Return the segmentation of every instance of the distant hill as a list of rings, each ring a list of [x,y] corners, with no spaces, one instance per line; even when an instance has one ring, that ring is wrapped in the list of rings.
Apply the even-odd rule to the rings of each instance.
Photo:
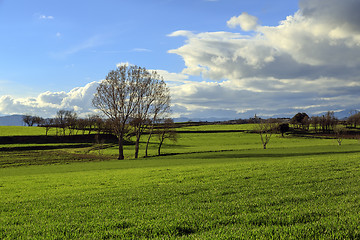
[[[23,115],[12,115],[10,116],[1,116],[0,119],[0,126],[24,126],[23,119]]]

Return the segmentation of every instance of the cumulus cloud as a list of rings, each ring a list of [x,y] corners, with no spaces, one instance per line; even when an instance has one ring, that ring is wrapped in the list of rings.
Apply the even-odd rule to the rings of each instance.
[[[55,19],[54,16],[48,15],[50,16],[45,15],[41,15],[40,14],[39,19],[44,20],[54,20]]]
[[[238,26],[240,26],[242,30],[247,31],[255,30],[258,25],[258,18],[249,14],[245,12],[240,15],[236,17],[237,16],[232,17],[227,23],[227,25],[231,28],[235,28]]]
[[[79,87],[75,88],[68,92],[52,92],[48,91],[40,94],[34,98],[15,98],[11,96],[4,96],[0,97],[0,114],[23,114],[27,113],[31,114],[38,115],[45,117],[50,117],[56,114],[57,111],[61,109],[73,110],[77,112],[78,114],[83,115],[94,111],[92,104],[92,99],[97,87],[100,82],[92,82],[87,84],[83,87]]]
[[[92,100],[98,86],[101,81],[96,81],[88,83],[84,86],[75,88],[67,92],[63,91],[55,92],[48,91],[41,93],[36,97],[18,98],[7,95],[0,97],[0,114],[4,115],[19,114],[29,114],[38,115],[44,117],[51,117],[55,115],[58,110],[63,109],[76,111],[81,116],[95,112],[95,110],[92,104]],[[157,71],[167,83],[170,88],[189,83],[188,76],[184,74],[172,73],[165,70],[149,70],[152,71]],[[133,65],[127,62],[128,63],[118,63],[121,64]]]
[[[239,33],[221,32],[207,32],[195,34],[184,30],[175,32],[168,35],[173,37],[180,36],[187,38],[183,46],[169,51],[182,57],[185,64],[184,74],[201,76],[205,80],[217,81],[219,83],[196,83],[179,87],[177,98],[186,103],[186,108],[197,107],[209,107],[206,102],[212,103],[213,108],[224,109],[228,106],[238,112],[247,111],[265,111],[270,109],[276,113],[288,113],[290,109],[306,109],[312,113],[322,111],[350,108],[354,108],[360,99],[357,93],[360,83],[360,18],[357,13],[360,9],[360,3],[352,0],[337,1],[331,0],[325,3],[320,0],[302,0],[299,5],[300,9],[294,14],[281,21],[278,26],[258,26],[256,18],[244,13],[239,16],[232,17],[227,23],[230,28],[239,26],[244,30],[255,30],[255,35],[243,35]]]

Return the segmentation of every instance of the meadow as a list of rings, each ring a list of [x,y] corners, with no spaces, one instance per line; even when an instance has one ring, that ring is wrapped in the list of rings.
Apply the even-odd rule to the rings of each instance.
[[[96,149],[93,144],[48,144],[54,148],[35,150],[21,150],[21,147],[35,147],[27,144],[0,145],[0,239],[201,239],[360,239],[360,143],[353,139],[345,139],[340,147],[334,139],[296,137],[289,135],[283,138],[278,135],[273,136],[266,150],[262,149],[259,135],[242,131],[251,129],[250,125],[212,125],[179,128],[179,137],[176,143],[166,142],[163,150],[164,156],[155,156],[157,143],[155,138],[151,145],[150,158],[132,159],[133,145],[126,146],[126,160],[110,160],[116,158],[116,145],[107,142],[101,150]],[[38,128],[19,128],[23,136],[28,130],[35,135]]]

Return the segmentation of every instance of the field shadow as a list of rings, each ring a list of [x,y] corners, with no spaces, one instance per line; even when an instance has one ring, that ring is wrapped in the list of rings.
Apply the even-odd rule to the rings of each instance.
[[[117,140],[116,136],[109,134],[101,134],[99,135],[95,134],[91,134],[89,135],[81,135],[59,136],[42,136],[44,135],[36,136],[6,136],[0,137],[0,144],[39,144],[62,143],[94,143],[96,140],[96,136],[98,136],[98,139],[103,140],[110,143],[117,142]]]
[[[241,152],[238,150],[221,150],[217,151],[196,152],[178,153],[174,153],[164,154],[160,156],[188,155],[197,154],[190,158],[210,159],[231,158],[236,158],[240,159],[245,158],[281,158],[292,157],[313,156],[317,156],[333,154],[335,155],[339,154],[343,154],[360,153],[360,150],[336,151],[311,152],[294,152],[280,153],[276,152],[276,153],[268,151],[269,152],[260,152],[261,150],[254,152]]]
[[[83,148],[92,146],[93,145],[89,143],[85,143],[83,144],[65,145],[56,145],[38,146],[26,146],[8,147],[4,147],[0,148],[0,152],[9,152],[24,151],[43,150],[53,150],[58,149]]]

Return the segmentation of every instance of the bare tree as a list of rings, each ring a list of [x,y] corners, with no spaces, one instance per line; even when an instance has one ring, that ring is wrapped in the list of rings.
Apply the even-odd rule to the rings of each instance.
[[[32,116],[30,115],[24,115],[22,118],[23,122],[28,126],[33,126]]]
[[[67,111],[62,109],[62,110],[57,111],[57,113],[55,119],[55,124],[57,128],[57,131],[59,127],[61,130],[62,128],[62,132],[65,137],[66,127],[66,118],[65,120],[66,113]],[[56,132],[58,133],[58,131]]]
[[[77,113],[72,111],[66,111],[65,114],[65,122],[66,126],[69,130],[69,136],[74,134],[74,132],[77,127]]]
[[[123,148],[123,142],[127,124],[131,115],[134,111],[137,104],[137,86],[141,77],[140,73],[141,71],[138,66],[120,65],[116,69],[109,72],[105,80],[103,80],[97,88],[97,91],[92,101],[93,105],[107,116],[111,123],[113,133],[117,136],[119,144],[119,153],[118,160],[124,159]]]
[[[85,133],[89,123],[87,119],[85,118],[80,118],[78,119],[77,120],[77,131],[81,130],[82,131],[82,135],[85,135]]]
[[[71,135],[76,127],[77,118],[77,114],[73,111],[68,110],[64,110],[62,109],[57,112],[54,122],[57,128],[61,128],[62,130],[62,135],[65,136],[67,127],[69,130],[69,135]]]
[[[347,131],[345,127],[342,125],[335,125],[333,128],[334,133],[339,146],[341,145],[344,137]]]
[[[269,142],[273,134],[278,128],[278,123],[276,122],[272,119],[267,119],[269,120],[264,120],[257,124],[255,130],[259,133],[263,147],[263,149],[266,149],[267,145]]]
[[[156,85],[155,90],[156,98],[153,103],[151,107],[150,112],[152,116],[150,121],[149,122],[149,133],[146,145],[145,152],[145,157],[149,156],[148,155],[148,148],[153,132],[155,124],[157,124],[161,119],[165,119],[170,112],[170,91],[169,89],[163,81],[161,81]]]
[[[158,154],[160,157],[161,153],[161,148],[165,139],[168,139],[175,142],[177,141],[177,133],[175,129],[175,125],[173,119],[168,118],[166,119],[165,119],[158,132],[159,143],[158,150]]]
[[[47,137],[48,133],[53,126],[54,128],[54,119],[50,118],[47,118],[43,120],[40,126],[45,128],[46,135]]]
[[[321,118],[317,116],[313,116],[310,118],[310,122],[314,129],[315,133],[319,132],[318,131],[318,126],[319,126],[321,122]]]
[[[28,126],[34,126],[36,123],[36,125],[40,125],[42,122],[43,120],[44,119],[38,116],[24,115],[22,119],[24,123]]]
[[[131,122],[134,129],[135,134],[136,138],[135,143],[135,158],[138,158],[139,146],[140,139],[146,126],[149,126],[150,121],[149,120],[151,113],[152,107],[158,100],[164,92],[158,90],[162,90],[166,89],[166,85],[161,76],[155,71],[149,72],[143,67],[140,72],[142,76],[139,81],[137,85],[137,104],[134,111]]]
[[[87,126],[88,134],[91,134],[92,130],[94,130],[96,126],[97,120],[100,119],[101,119],[101,117],[97,115],[92,114],[88,114],[86,118],[87,122]]]
[[[130,123],[135,137],[135,158],[138,158],[140,139],[145,129],[149,124],[149,120],[153,113],[153,107],[159,100],[167,89],[164,80],[154,71],[149,71],[144,68],[136,66],[121,65],[115,70],[110,72],[105,80],[99,86],[96,94],[93,100],[93,105],[104,113],[110,119],[113,131],[118,136],[119,142],[119,159],[123,159],[123,140],[127,132]]]
[[[338,120],[335,116],[333,111],[328,111],[326,114],[321,117],[320,123],[323,132],[330,132],[331,128],[333,128],[336,124],[337,126]]]

